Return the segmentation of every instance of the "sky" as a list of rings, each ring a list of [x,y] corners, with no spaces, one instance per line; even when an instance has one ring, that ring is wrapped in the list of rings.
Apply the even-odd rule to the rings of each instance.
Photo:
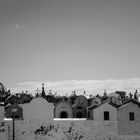
[[[51,82],[52,84],[56,82],[63,83],[75,81],[83,81],[87,83],[91,80],[100,82],[103,81],[107,81],[111,79],[114,81],[120,80],[124,82],[127,79],[139,81],[140,75],[140,18],[140,0],[62,0],[0,0],[0,82],[4,83],[9,88],[16,88],[24,83],[25,85],[20,87],[20,90],[28,84],[33,83]]]

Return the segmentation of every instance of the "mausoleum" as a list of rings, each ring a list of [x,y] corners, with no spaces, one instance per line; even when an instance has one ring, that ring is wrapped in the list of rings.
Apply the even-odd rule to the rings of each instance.
[[[73,118],[73,114],[71,104],[69,104],[69,103],[65,101],[60,101],[62,102],[57,103],[54,109],[54,117],[57,118]]]
[[[50,119],[52,120],[54,116],[53,111],[54,110],[53,103],[50,103],[45,99],[41,97],[37,97],[33,99],[32,99],[30,103],[24,104],[22,105],[24,109],[23,114],[24,119],[27,120],[31,120],[35,119],[42,120],[46,120]]]

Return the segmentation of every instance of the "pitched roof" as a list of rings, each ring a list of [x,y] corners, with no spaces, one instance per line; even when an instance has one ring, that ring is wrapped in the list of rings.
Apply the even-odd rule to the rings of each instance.
[[[92,105],[88,107],[88,110],[92,110],[96,108],[102,104],[98,105]]]
[[[76,103],[71,107],[74,108],[77,106],[80,106],[87,107],[80,102]]]
[[[134,99],[130,99],[128,100],[121,105],[118,109],[122,108],[123,107],[129,103],[131,102],[139,106],[140,108],[140,103]]]
[[[59,104],[64,103],[68,105],[72,108],[71,104],[69,102],[65,101],[61,101],[57,103],[54,107],[54,110]]]
[[[109,103],[106,101],[101,104],[97,105],[92,105],[88,107],[88,110],[92,110],[98,107],[103,105],[103,104],[107,103],[110,105],[111,105],[116,108],[121,107],[119,105],[109,102],[111,103]]]

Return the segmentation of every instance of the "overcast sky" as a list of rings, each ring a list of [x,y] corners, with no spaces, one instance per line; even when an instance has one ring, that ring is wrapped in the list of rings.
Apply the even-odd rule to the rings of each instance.
[[[56,81],[75,80],[96,80],[119,79],[140,78],[140,0],[0,0],[0,79],[4,84],[9,85],[24,82]]]

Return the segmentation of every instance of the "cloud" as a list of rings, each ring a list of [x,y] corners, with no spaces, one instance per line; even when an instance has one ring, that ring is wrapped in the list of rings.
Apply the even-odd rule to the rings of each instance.
[[[19,24],[15,24],[15,28],[20,30],[24,29],[24,26]]]
[[[140,79],[138,78],[133,78],[129,79],[119,79],[121,80],[116,79],[100,80],[79,80],[81,81],[74,80],[62,81],[50,82],[28,82],[18,83],[14,85],[10,88],[13,93],[20,92],[23,90],[26,91],[26,90],[30,93],[35,94],[36,92],[37,87],[40,91],[41,93],[41,89],[42,83],[46,84],[45,85],[45,88],[46,94],[50,91],[48,90],[52,90],[53,93],[57,92],[58,94],[63,95],[67,93],[70,94],[74,90],[76,90],[77,94],[83,94],[83,90],[84,92],[85,90],[87,95],[91,94],[95,95],[98,94],[102,95],[105,89],[106,89],[108,93],[109,93],[113,92],[117,90],[126,91],[129,95],[129,92],[135,93],[133,92],[137,89],[139,92],[140,88]]]

